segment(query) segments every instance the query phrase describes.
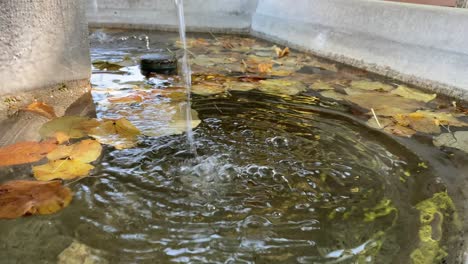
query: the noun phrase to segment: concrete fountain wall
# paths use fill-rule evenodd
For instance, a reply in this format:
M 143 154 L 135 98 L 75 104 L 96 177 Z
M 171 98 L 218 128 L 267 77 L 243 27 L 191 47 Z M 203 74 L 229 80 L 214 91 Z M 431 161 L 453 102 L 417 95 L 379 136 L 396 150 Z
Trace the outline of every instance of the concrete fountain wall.
M 0 94 L 18 93 L 38 88 L 46 87 L 68 81 L 89 79 L 91 74 L 87 28 L 87 22 L 85 16 L 85 2 L 81 0 L 74 1 L 64 0 L 0 0 Z
M 273 0 L 185 0 L 187 28 L 191 31 L 201 31 L 249 33 L 269 39 L 325 57 L 421 86 L 441 93 L 468 100 L 468 9 L 462 9 L 408 4 L 376 0 L 297 0 L 293 1 Z M 176 12 L 173 0 L 39 0 L 35 1 L 21 0 L 2 0 L 0 4 L 0 13 L 0 94 L 16 93 L 72 80 L 88 79 L 90 75 L 89 48 L 87 37 L 87 22 L 93 26 L 174 30 L 177 26 Z
M 236 32 L 249 33 L 325 57 L 387 76 L 396 78 L 447 95 L 468 100 L 468 13 L 468 9 L 464 9 L 408 4 L 375 0 L 297 0 L 293 1 L 275 0 L 186 0 L 187 29 L 191 31 Z M 91 26 L 104 26 L 147 29 L 175 29 L 177 25 L 173 0 L 139 0 L 88 0 L 88 19 Z

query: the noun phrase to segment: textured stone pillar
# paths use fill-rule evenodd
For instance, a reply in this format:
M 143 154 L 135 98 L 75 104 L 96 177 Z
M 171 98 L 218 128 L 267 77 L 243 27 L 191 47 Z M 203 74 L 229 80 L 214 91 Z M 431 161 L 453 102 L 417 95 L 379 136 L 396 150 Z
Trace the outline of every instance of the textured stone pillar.
M 87 21 L 85 15 L 85 0 L 0 0 L 0 94 L 13 94 L 75 80 L 90 79 L 90 65 Z

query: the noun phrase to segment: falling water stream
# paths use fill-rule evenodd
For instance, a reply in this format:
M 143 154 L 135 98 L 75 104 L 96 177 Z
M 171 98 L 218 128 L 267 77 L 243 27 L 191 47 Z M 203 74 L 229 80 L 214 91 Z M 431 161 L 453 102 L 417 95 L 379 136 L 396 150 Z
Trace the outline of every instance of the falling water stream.
M 187 48 L 186 36 L 185 29 L 184 4 L 183 0 L 174 0 L 177 7 L 177 11 L 179 22 L 179 28 L 180 40 L 183 46 L 183 54 L 181 62 L 182 67 L 181 72 L 182 77 L 182 81 L 186 89 L 187 96 L 187 100 L 185 110 L 186 111 L 185 116 L 186 131 L 187 139 L 191 153 L 196 153 L 196 151 L 193 134 L 192 127 L 191 99 L 191 70 L 188 59 Z

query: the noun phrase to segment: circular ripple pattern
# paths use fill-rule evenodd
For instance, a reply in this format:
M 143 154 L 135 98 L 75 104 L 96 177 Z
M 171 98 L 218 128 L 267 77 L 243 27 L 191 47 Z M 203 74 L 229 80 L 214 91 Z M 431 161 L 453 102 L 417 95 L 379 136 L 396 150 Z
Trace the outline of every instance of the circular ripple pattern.
M 30 236 L 50 237 L 51 248 L 57 250 L 44 257 L 46 262 L 54 258 L 73 239 L 100 251 L 97 256 L 111 263 L 351 263 L 405 263 L 412 249 L 407 238 L 417 236 L 418 215 L 410 206 L 431 194 L 434 177 L 418 174 L 417 167 L 418 160 L 392 141 L 345 118 L 317 112 L 306 97 L 284 98 L 255 93 L 236 93 L 228 97 L 194 98 L 194 106 L 203 122 L 195 131 L 198 155 L 188 154 L 185 136 L 177 136 L 143 139 L 137 148 L 119 151 L 108 150 L 98 165 L 94 175 L 74 185 L 75 199 L 70 208 L 34 224 L 27 219 L 10 227 L 17 230 L 23 228 L 31 230 Z

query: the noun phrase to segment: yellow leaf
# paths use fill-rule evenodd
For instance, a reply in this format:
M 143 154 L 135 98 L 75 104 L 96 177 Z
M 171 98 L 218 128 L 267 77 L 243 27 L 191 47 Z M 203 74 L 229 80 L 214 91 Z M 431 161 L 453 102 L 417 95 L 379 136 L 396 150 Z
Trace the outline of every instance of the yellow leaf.
M 95 167 L 91 165 L 77 160 L 56 160 L 54 161 L 50 161 L 46 164 L 33 167 L 34 177 L 38 180 L 43 181 L 47 181 L 55 179 L 62 179 L 66 180 L 87 176 L 91 170 Z
M 52 106 L 50 106 L 43 102 L 34 102 L 30 104 L 29 104 L 24 110 L 38 114 L 45 117 L 49 119 L 52 119 L 57 117 L 54 110 Z
M 219 94 L 225 92 L 225 91 L 224 87 L 220 84 L 213 82 L 204 82 L 202 83 L 193 85 L 192 88 L 191 92 L 198 95 L 208 96 L 209 95 Z
M 291 80 L 283 79 L 272 79 L 268 80 L 262 80 L 258 83 L 260 83 L 259 90 L 260 90 L 267 93 L 281 95 L 294 95 L 299 93 L 305 91 L 306 88 L 305 85 L 300 82 Z
M 461 127 L 468 126 L 468 123 L 460 120 L 458 119 L 450 113 L 446 112 L 434 112 L 427 110 L 417 110 L 416 113 L 427 117 L 432 119 L 433 122 L 438 125 L 452 126 Z
M 59 144 L 62 144 L 69 141 L 70 139 L 69 135 L 63 132 L 59 131 L 57 132 L 55 132 L 54 135 L 55 138 Z
M 117 149 L 131 148 L 135 146 L 137 142 L 137 136 L 140 135 L 140 131 L 131 123 L 125 118 L 115 119 L 117 120 L 110 119 L 106 119 L 100 122 L 98 126 L 93 128 L 89 132 L 89 136 L 93 137 L 100 143 L 113 146 Z
M 258 65 L 258 72 L 264 74 L 269 73 L 273 70 L 272 69 L 273 64 L 271 63 L 261 63 L 259 64 Z
M 428 94 L 408 87 L 403 85 L 399 85 L 397 89 L 396 89 L 390 92 L 393 94 L 395 94 L 406 98 L 420 101 L 424 102 L 428 102 L 436 98 L 437 94 Z
M 80 161 L 84 163 L 89 163 L 95 161 L 101 155 L 102 147 L 100 143 L 94 140 L 87 139 L 69 146 L 63 145 L 58 146 L 54 151 L 50 152 L 47 156 L 48 159 L 53 161 L 54 160 L 67 159 Z
M 52 140 L 47 141 L 39 142 L 21 142 L 10 145 L 0 148 L 0 166 L 8 166 L 29 163 L 38 161 L 45 157 L 48 153 L 54 150 L 57 146 L 56 142 Z
M 232 91 L 248 91 L 252 90 L 256 88 L 256 85 L 252 83 L 247 82 L 243 82 L 234 81 L 230 82 L 226 82 L 225 85 L 226 89 Z
M 40 128 L 39 132 L 42 138 L 55 138 L 58 131 L 70 138 L 81 138 L 87 135 L 87 130 L 96 125 L 96 121 L 86 117 L 72 116 L 64 116 L 52 120 L 46 123 Z
M 9 219 L 16 218 L 26 215 L 43 214 L 52 214 L 68 206 L 72 199 L 72 193 L 70 189 L 66 187 L 63 187 L 60 181 L 43 182 L 35 181 L 15 180 L 17 181 L 10 181 L 0 185 L 0 218 L 5 218 Z

